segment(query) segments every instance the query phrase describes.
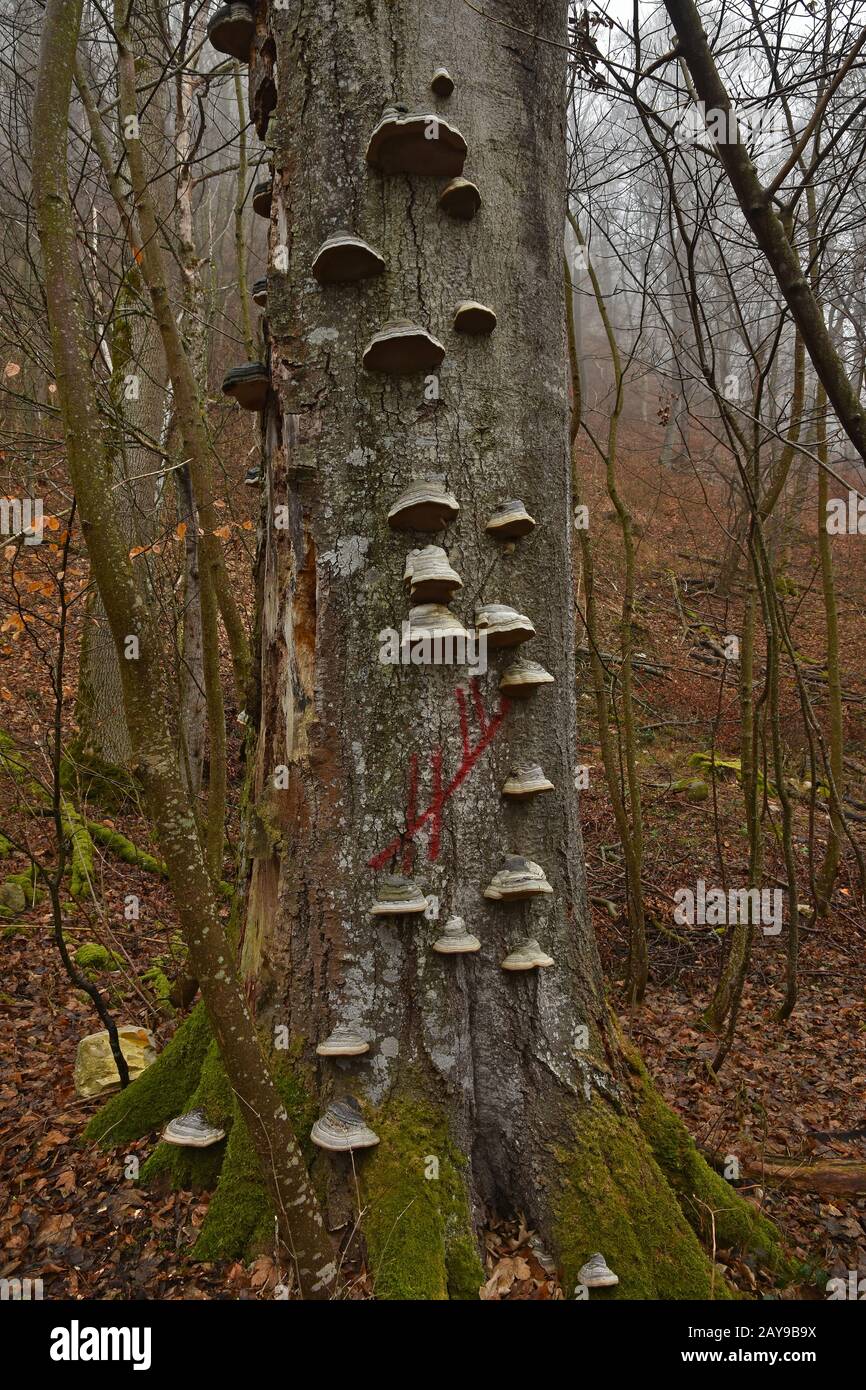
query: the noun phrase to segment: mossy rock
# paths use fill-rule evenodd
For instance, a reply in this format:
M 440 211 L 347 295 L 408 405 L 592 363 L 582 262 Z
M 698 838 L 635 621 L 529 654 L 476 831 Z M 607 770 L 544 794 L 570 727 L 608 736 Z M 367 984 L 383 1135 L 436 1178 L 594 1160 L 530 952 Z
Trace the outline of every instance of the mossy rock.
M 4 909 L 6 913 L 19 913 L 26 910 L 29 904 L 26 893 L 21 885 L 9 879 L 8 881 L 0 883 L 0 908 Z
M 707 800 L 709 795 L 709 787 L 707 782 L 701 779 L 691 778 L 684 778 L 673 783 L 672 790 L 676 792 L 685 792 L 688 800 L 693 803 Z
M 73 958 L 76 965 L 84 969 L 95 971 L 113 970 L 119 968 L 123 963 L 120 957 L 100 943 L 87 942 L 83 944 L 76 950 Z

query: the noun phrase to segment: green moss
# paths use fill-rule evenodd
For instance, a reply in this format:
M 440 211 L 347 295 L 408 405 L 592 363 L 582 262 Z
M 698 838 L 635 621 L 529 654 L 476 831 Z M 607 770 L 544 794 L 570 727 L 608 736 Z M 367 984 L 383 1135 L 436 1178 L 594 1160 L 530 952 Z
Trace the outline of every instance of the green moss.
M 137 848 L 134 843 L 116 829 L 88 820 L 85 826 L 92 839 L 122 861 L 164 877 L 168 875 L 165 864 L 147 852 Z
M 209 1206 L 207 1216 L 192 1252 L 193 1259 L 207 1260 L 242 1255 L 258 1242 L 266 1242 L 269 1235 L 273 1236 L 273 1215 L 257 1156 L 247 1127 L 235 1102 L 231 1127 L 217 1186 Z
M 34 928 L 26 924 L 20 923 L 15 923 L 5 927 L 0 930 L 0 939 L 5 940 L 9 940 L 17 938 L 28 938 L 33 934 Z
M 592 1253 L 600 1250 L 619 1277 L 619 1285 L 611 1289 L 592 1291 L 590 1298 L 664 1300 L 730 1298 L 732 1294 L 700 1244 L 635 1121 L 598 1100 L 574 1113 L 572 1145 L 555 1150 L 558 1193 L 553 1202 L 555 1217 L 554 1235 L 562 1264 L 564 1289 L 568 1298 L 578 1283 L 578 1270 Z
M 70 893 L 72 898 L 77 899 L 90 893 L 94 867 L 94 846 L 86 825 L 72 803 L 65 796 L 61 801 L 61 811 L 64 836 L 69 840 L 71 848 L 71 864 Z
M 169 1187 L 197 1190 L 210 1190 L 217 1184 L 227 1146 L 221 1142 L 203 1150 L 160 1143 L 142 1167 L 140 1178 L 142 1182 L 164 1181 Z M 204 1058 L 197 1084 L 178 1113 L 185 1113 L 197 1107 L 203 1107 L 210 1122 L 228 1130 L 234 1116 L 233 1094 L 221 1060 L 216 1042 L 211 1041 Z
M 365 1158 L 361 1170 L 362 1198 L 365 1212 L 363 1230 L 369 1253 L 376 1298 L 384 1300 L 415 1300 L 476 1299 L 485 1277 L 474 1239 L 464 1177 L 465 1162 L 451 1140 L 445 1120 L 424 1102 L 398 1098 L 371 1120 L 382 1143 Z
M 0 884 L 0 918 L 10 918 L 33 906 L 39 897 L 36 887 L 36 869 L 33 864 L 25 869 L 7 876 Z
M 200 1003 L 183 1023 L 154 1063 L 128 1088 L 112 1097 L 90 1121 L 84 1132 L 84 1138 L 98 1141 L 105 1147 L 117 1147 L 153 1131 L 184 1110 L 185 1103 L 196 1087 L 211 1037 L 211 1032 L 204 1005 Z
M 138 799 L 136 784 L 128 772 L 123 768 L 107 762 L 85 747 L 81 740 L 77 740 L 61 762 L 60 779 L 62 790 L 80 802 L 95 802 L 107 812 L 115 813 Z
M 103 945 L 98 943 L 89 942 L 83 944 L 75 951 L 74 958 L 75 963 L 83 969 L 98 971 L 116 969 L 122 963 L 119 957 Z
M 193 1258 L 207 1260 L 257 1254 L 274 1246 L 274 1212 L 251 1136 L 236 1101 L 234 1102 L 229 1135 L 219 1179 L 200 1234 L 192 1252 Z M 310 1145 L 305 1141 L 317 1113 L 314 1094 L 295 1058 L 284 1055 L 277 1060 L 275 1080 L 295 1133 L 305 1150 L 305 1159 L 310 1157 Z
M 711 1242 L 714 1228 L 716 1248 L 752 1253 L 772 1273 L 792 1278 L 796 1270 L 782 1250 L 778 1234 L 773 1225 L 739 1195 L 702 1157 L 680 1118 L 663 1101 L 640 1060 L 630 1055 L 629 1062 L 641 1085 L 640 1124 L 659 1166 L 678 1197 L 685 1216 L 706 1245 Z
M 169 997 L 172 987 L 172 983 L 161 967 L 155 965 L 142 973 L 141 978 L 143 982 L 149 985 L 160 1004 L 165 1005 L 168 1013 L 173 1012 Z

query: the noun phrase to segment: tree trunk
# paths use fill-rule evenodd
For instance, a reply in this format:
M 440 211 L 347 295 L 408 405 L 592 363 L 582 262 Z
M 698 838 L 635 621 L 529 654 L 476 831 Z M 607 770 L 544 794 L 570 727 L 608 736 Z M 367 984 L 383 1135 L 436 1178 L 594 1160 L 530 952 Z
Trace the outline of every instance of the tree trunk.
M 566 5 L 560 0 L 509 5 L 507 31 L 460 2 L 375 1 L 260 17 L 276 39 L 279 104 L 271 127 L 276 165 L 268 308 L 273 396 L 266 421 L 267 519 L 263 534 L 259 733 L 251 796 L 257 833 L 241 965 L 261 1023 L 288 1029 L 292 1050 L 322 1099 L 355 1093 L 382 1142 L 366 1154 L 318 1158 L 332 1228 L 349 1230 L 357 1214 L 353 1171 L 360 1173 L 363 1230 L 379 1297 L 473 1296 L 481 1277 L 472 1233 L 486 1208 L 523 1213 L 560 1257 L 569 1286 L 585 1258 L 600 1248 L 620 1275 L 620 1297 L 709 1297 L 712 1269 L 676 1202 L 700 1190 L 748 1220 L 729 1188 L 700 1162 L 681 1128 L 627 1064 L 609 1014 L 588 913 L 576 792 L 577 731 L 567 371 L 562 266 L 565 207 L 564 125 Z M 442 542 L 464 583 L 453 610 L 472 628 L 476 600 L 508 603 L 532 619 L 538 634 L 523 652 L 552 671 L 556 682 L 520 704 L 500 698 L 498 678 L 516 652 L 490 650 L 490 670 L 476 678 L 463 667 L 382 665 L 379 634 L 409 615 L 401 576 L 409 548 Z M 444 179 L 383 175 L 365 163 L 365 147 L 384 105 L 397 99 L 448 118 L 469 142 L 466 172 L 481 189 L 482 209 L 472 222 L 452 221 L 437 205 Z M 363 345 L 389 319 L 421 323 L 446 345 L 437 401 L 422 373 L 394 379 L 363 369 Z M 387 510 L 413 479 L 442 477 L 461 505 L 444 539 L 391 530 Z M 309 271 L 319 244 L 345 227 L 381 250 L 386 274 L 357 284 L 316 286 Z M 554 893 L 527 903 L 490 902 L 483 891 L 510 851 L 541 864 Z M 369 915 L 382 874 L 409 871 L 430 900 L 429 917 L 385 919 Z M 484 532 L 496 504 L 520 496 L 538 524 L 528 538 L 504 547 Z M 315 1049 L 337 1023 L 352 1020 L 367 1033 L 369 1054 L 339 1063 L 316 1058 Z M 511 805 L 499 793 L 513 765 L 540 762 L 555 791 Z M 451 331 L 455 305 L 465 298 L 490 303 L 499 317 L 492 338 L 469 338 Z M 483 942 L 478 955 L 451 957 L 432 952 L 432 942 L 454 914 Z M 521 937 L 536 936 L 555 966 L 515 976 L 499 964 Z M 450 101 L 433 98 L 429 79 L 444 64 L 457 81 Z M 288 789 L 275 789 L 275 770 L 288 766 Z M 657 1158 L 639 1127 L 642 1112 Z

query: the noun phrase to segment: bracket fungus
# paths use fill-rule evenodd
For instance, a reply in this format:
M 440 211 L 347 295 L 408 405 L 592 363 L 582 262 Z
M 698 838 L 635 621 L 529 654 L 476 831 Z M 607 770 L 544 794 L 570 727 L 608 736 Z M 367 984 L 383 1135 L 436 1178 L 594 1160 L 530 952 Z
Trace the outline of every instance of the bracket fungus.
M 225 375 L 222 385 L 223 394 L 231 396 L 245 409 L 257 412 L 264 407 L 270 384 L 270 378 L 267 366 L 260 362 L 252 362 L 229 370 Z
M 351 1024 L 338 1024 L 324 1041 L 316 1047 L 317 1055 L 327 1057 L 354 1056 L 361 1055 L 369 1051 L 369 1044 L 361 1035 L 357 1028 Z
M 197 1108 L 170 1121 L 162 1132 L 162 1141 L 171 1145 L 183 1147 L 204 1148 L 220 1142 L 225 1136 L 225 1130 L 208 1123 L 204 1108 Z
M 522 500 L 518 499 L 509 499 L 499 504 L 492 514 L 486 525 L 487 532 L 496 539 L 513 539 L 524 536 L 535 527 L 536 523 L 533 517 L 528 513 Z
M 354 282 L 380 274 L 385 270 L 386 264 L 381 254 L 364 240 L 346 231 L 338 231 L 324 241 L 317 252 L 312 265 L 312 272 L 317 281 L 324 283 Z
M 364 350 L 362 361 L 367 370 L 378 371 L 393 375 L 407 375 L 422 371 L 431 371 L 440 365 L 445 356 L 445 346 L 426 329 L 408 320 L 395 320 L 387 323 L 373 337 Z
M 207 37 L 212 47 L 218 52 L 226 54 L 244 63 L 248 62 L 255 31 L 254 4 L 253 0 L 235 0 L 235 3 L 220 6 L 209 19 L 207 26 Z
M 427 907 L 427 901 L 420 889 L 413 881 L 399 874 L 386 875 L 377 890 L 377 897 L 370 911 L 373 916 L 390 916 L 424 914 Z
M 467 221 L 472 220 L 481 206 L 481 196 L 478 188 L 472 181 L 462 176 L 453 179 L 444 187 L 439 196 L 439 205 L 447 213 L 458 220 Z
M 455 83 L 447 69 L 443 65 L 436 69 L 431 80 L 430 86 L 432 91 L 441 98 L 447 98 L 451 96 L 455 87 Z
M 447 527 L 456 517 L 459 511 L 459 505 L 456 499 L 441 482 L 433 479 L 425 479 L 411 484 L 391 507 L 388 514 L 388 522 L 394 528 L 403 530 L 436 531 Z
M 497 872 L 484 892 L 484 897 L 495 901 L 518 901 L 541 895 L 552 894 L 553 890 L 541 866 L 525 857 L 517 855 L 507 855 L 503 867 Z
M 435 603 L 424 603 L 411 607 L 408 618 L 410 643 L 426 637 L 431 642 L 441 641 L 469 640 L 469 634 L 461 622 L 446 606 Z
M 520 658 L 507 667 L 500 678 L 499 690 L 511 698 L 526 699 L 541 686 L 554 683 L 555 679 L 539 662 L 525 658 Z
M 496 313 L 492 308 L 474 300 L 467 300 L 459 303 L 456 308 L 453 323 L 454 330 L 467 335 L 476 336 L 488 335 L 495 329 L 497 321 Z
M 524 615 L 507 605 L 495 603 L 483 603 L 476 606 L 476 626 L 486 633 L 488 645 L 493 648 L 516 646 L 534 637 L 535 629 L 531 621 Z
M 437 113 L 410 110 L 397 106 L 387 106 L 371 135 L 366 152 L 366 159 L 369 164 L 387 174 L 409 174 L 452 177 L 461 174 L 467 151 L 466 141 L 457 128 Z
M 604 1256 L 596 1251 L 580 1269 L 578 1273 L 579 1284 L 587 1288 L 616 1286 L 619 1282 L 618 1276 L 607 1266 Z
M 272 179 L 257 183 L 254 187 L 252 197 L 252 207 L 255 214 L 268 220 L 271 214 L 273 187 Z
M 501 964 L 502 969 L 511 972 L 518 972 L 549 967 L 554 964 L 553 959 L 541 950 L 538 942 L 533 938 L 526 938 L 505 957 Z
M 266 277 L 254 281 L 252 286 L 251 295 L 254 303 L 262 309 L 266 309 L 268 297 L 268 282 Z
M 529 798 L 539 793 L 554 790 L 554 785 L 545 775 L 541 767 L 537 764 L 526 763 L 516 766 L 512 771 L 502 787 L 502 796 L 517 800 Z
M 464 919 L 457 917 L 451 917 L 446 923 L 441 936 L 433 944 L 433 950 L 440 954 L 454 954 L 473 953 L 481 950 L 481 942 L 477 937 L 466 930 Z
M 404 582 L 409 588 L 411 598 L 422 603 L 443 601 L 447 602 L 458 589 L 462 588 L 462 580 L 450 564 L 446 552 L 440 546 L 431 545 L 410 551 L 407 556 L 404 572 Z
M 323 1115 L 312 1125 L 311 1138 L 318 1147 L 335 1152 L 343 1152 L 376 1146 L 381 1140 L 366 1124 L 357 1101 L 351 1095 L 330 1103 Z

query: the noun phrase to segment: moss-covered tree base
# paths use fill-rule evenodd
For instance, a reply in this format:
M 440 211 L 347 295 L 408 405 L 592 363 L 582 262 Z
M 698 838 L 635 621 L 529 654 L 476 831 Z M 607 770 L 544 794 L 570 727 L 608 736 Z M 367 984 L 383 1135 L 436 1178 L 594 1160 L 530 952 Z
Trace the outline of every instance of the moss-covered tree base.
M 362 1225 L 376 1297 L 389 1300 L 417 1300 L 476 1299 L 485 1277 L 472 1224 L 466 1185 L 466 1161 L 453 1145 L 445 1118 L 419 1101 L 403 1099 L 392 1103 L 371 1119 L 381 1145 L 357 1158 L 364 1213 Z
M 704 1161 L 681 1121 L 660 1098 L 639 1058 L 627 1054 L 635 1100 L 630 1113 L 621 1113 L 600 1097 L 573 1110 L 570 1136 L 536 1157 L 540 1206 L 550 1214 L 542 1232 L 559 1257 L 566 1296 L 574 1294 L 581 1265 L 598 1249 L 620 1277 L 616 1288 L 591 1292 L 593 1298 L 666 1300 L 730 1298 L 734 1295 L 712 1258 L 712 1248 L 747 1252 L 782 1280 L 795 1276 L 772 1225 Z M 378 1299 L 431 1301 L 476 1298 L 485 1277 L 472 1220 L 465 1160 L 453 1143 L 445 1116 L 425 1100 L 403 1095 L 367 1117 L 381 1139 L 378 1148 L 350 1155 L 320 1155 L 307 1142 L 305 1151 L 323 1190 L 333 1178 L 357 1194 L 351 1207 L 367 1252 L 367 1264 Z M 89 1123 L 85 1135 L 113 1148 L 160 1129 L 169 1119 L 198 1105 L 228 1132 L 227 1140 L 204 1151 L 159 1144 L 142 1168 L 141 1179 L 214 1192 L 192 1255 L 201 1261 L 254 1255 L 274 1248 L 274 1215 L 246 1124 L 229 1085 L 202 1005 L 185 1021 L 154 1064 L 129 1088 L 113 1097 Z M 297 1135 L 307 1137 L 318 1110 L 312 1082 L 293 1055 L 280 1052 L 273 1057 L 278 1086 Z

